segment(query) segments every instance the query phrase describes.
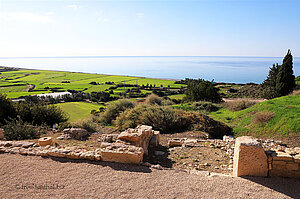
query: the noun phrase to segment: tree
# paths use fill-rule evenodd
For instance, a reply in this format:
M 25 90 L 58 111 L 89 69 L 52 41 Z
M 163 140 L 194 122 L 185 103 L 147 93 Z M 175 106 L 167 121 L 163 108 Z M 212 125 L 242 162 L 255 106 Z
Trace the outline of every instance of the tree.
M 290 50 L 288 50 L 287 55 L 284 57 L 282 65 L 275 64 L 274 63 L 272 68 L 270 68 L 268 77 L 267 78 L 262 84 L 263 89 L 262 94 L 262 96 L 268 99 L 269 99 L 286 95 L 290 93 L 296 85 L 295 82 L 295 77 L 293 74 L 293 58 L 291 54 Z
M 283 96 L 288 94 L 291 92 L 292 92 L 296 85 L 295 82 L 295 77 L 293 74 L 293 57 L 291 54 L 290 50 L 288 50 L 287 54 L 283 60 L 283 63 L 279 69 L 276 80 L 276 90 L 280 96 Z
M 211 82 L 200 79 L 196 80 L 192 79 L 190 79 L 187 81 L 187 85 L 186 96 L 185 100 L 190 101 L 201 101 L 220 102 L 222 100 L 217 88 L 215 88 Z

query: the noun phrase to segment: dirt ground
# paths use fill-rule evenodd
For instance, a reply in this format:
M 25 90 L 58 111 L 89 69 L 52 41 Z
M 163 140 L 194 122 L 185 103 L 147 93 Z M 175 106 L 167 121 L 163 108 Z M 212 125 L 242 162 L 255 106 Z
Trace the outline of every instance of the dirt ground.
M 1 178 L 0 183 L 0 198 L 131 198 L 219 198 L 300 198 L 300 180 L 285 178 L 235 178 L 227 176 L 210 176 L 190 174 L 179 170 L 152 170 L 147 167 L 142 166 L 110 163 L 83 161 L 72 161 L 60 158 L 44 158 L 37 156 L 26 156 L 10 154 L 0 154 L 0 174 Z

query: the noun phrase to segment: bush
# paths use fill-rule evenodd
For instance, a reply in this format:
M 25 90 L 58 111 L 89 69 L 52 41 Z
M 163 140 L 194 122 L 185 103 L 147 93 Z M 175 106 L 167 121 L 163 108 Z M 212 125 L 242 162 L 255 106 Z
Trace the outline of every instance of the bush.
M 213 86 L 212 82 L 211 82 L 200 79 L 197 80 L 193 79 L 188 79 L 187 82 L 187 86 L 186 95 L 183 100 L 186 101 L 208 101 L 217 103 L 222 101 L 222 99 L 219 93 L 218 92 L 219 89 Z
M 15 118 L 16 116 L 16 111 L 11 100 L 7 98 L 7 96 L 0 93 L 0 123 L 5 124 L 5 120 L 9 119 L 10 118 Z
M 155 105 L 139 105 L 134 108 L 126 110 L 118 116 L 114 122 L 114 125 L 120 130 L 124 130 L 128 128 L 133 128 L 141 124 L 149 125 L 153 127 L 153 129 L 161 131 L 161 133 L 171 133 L 183 131 L 188 130 L 199 130 L 207 132 L 216 138 L 220 138 L 224 135 L 231 134 L 231 129 L 224 124 L 214 120 L 205 115 L 201 114 L 197 112 L 190 112 L 170 107 L 162 107 Z
M 219 106 L 213 103 L 209 102 L 199 101 L 200 102 L 195 102 L 191 105 L 191 109 L 195 111 L 201 111 L 210 112 L 217 111 L 221 108 Z
M 131 101 L 127 99 L 121 99 L 108 105 L 104 112 L 100 115 L 100 119 L 101 123 L 107 124 L 111 124 L 113 120 L 117 119 L 116 118 L 119 114 L 127 109 L 133 108 L 134 107 L 134 103 Z
M 92 118 L 88 118 L 86 119 L 77 121 L 70 124 L 72 127 L 85 129 L 86 130 L 89 132 L 96 132 L 100 129 L 99 128 L 100 125 L 94 122 Z
M 40 131 L 39 131 L 31 125 L 30 125 L 27 123 L 23 123 L 23 121 L 18 117 L 17 119 L 13 119 L 10 121 L 6 121 L 6 125 L 4 125 L 4 135 L 7 140 L 15 140 L 34 139 L 39 138 L 40 134 Z
M 146 103 L 152 105 L 156 105 L 154 104 L 158 105 L 161 105 L 162 103 L 163 98 L 162 100 L 162 98 L 155 94 L 153 94 L 149 95 L 146 99 Z
M 258 124 L 262 124 L 266 123 L 271 120 L 274 116 L 274 113 L 270 111 L 265 111 L 263 112 L 259 112 L 254 115 L 253 122 Z
M 236 101 L 226 102 L 225 105 L 229 110 L 234 111 L 239 111 L 250 107 L 256 104 L 256 102 L 247 100 L 234 100 Z
M 56 123 L 67 122 L 68 118 L 65 114 L 59 107 L 52 105 L 48 105 L 39 103 L 35 104 L 26 102 L 22 102 L 17 104 L 16 103 L 16 107 L 17 113 L 23 121 L 31 123 L 35 125 L 40 125 L 45 124 L 49 126 L 51 126 Z

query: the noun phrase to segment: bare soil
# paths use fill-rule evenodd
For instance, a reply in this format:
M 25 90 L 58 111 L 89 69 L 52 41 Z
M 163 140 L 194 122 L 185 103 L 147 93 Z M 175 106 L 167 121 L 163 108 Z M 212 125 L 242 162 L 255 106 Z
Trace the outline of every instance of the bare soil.
M 300 181 L 295 179 L 283 178 L 237 178 L 216 175 L 212 176 L 196 175 L 177 170 L 152 170 L 147 167 L 142 166 L 110 163 L 83 161 L 72 161 L 61 158 L 44 158 L 37 156 L 26 156 L 10 154 L 0 154 L 0 174 L 1 178 L 0 183 L 0 198 L 131 198 L 219 198 L 300 198 Z

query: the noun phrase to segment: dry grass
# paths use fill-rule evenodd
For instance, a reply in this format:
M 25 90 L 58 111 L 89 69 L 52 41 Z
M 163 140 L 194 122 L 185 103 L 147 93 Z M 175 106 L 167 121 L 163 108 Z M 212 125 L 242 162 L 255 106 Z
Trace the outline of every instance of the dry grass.
M 274 116 L 275 114 L 273 112 L 269 111 L 265 111 L 263 112 L 259 112 L 254 115 L 253 122 L 258 124 L 262 124 L 266 123 L 271 120 Z
M 225 105 L 229 110 L 234 111 L 239 111 L 250 107 L 256 104 L 258 102 L 247 100 L 237 100 L 235 101 L 231 101 L 225 102 Z

